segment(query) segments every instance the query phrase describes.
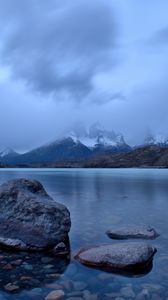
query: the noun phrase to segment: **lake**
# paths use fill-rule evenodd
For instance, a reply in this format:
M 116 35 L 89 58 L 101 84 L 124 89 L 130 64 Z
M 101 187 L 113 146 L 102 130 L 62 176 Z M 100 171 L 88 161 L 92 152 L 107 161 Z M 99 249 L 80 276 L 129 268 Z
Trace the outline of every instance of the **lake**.
M 111 299 L 119 300 L 128 299 L 145 300 L 149 299 L 153 300 L 168 299 L 168 169 L 0 169 L 0 183 L 13 179 L 22 177 L 26 178 L 39 180 L 44 186 L 48 193 L 57 201 L 66 205 L 70 211 L 71 215 L 72 225 L 70 233 L 70 240 L 72 260 L 59 260 L 44 255 L 21 253 L 0 252 L 0 299 L 22 299 L 26 300 L 31 299 L 44 299 L 52 291 L 56 289 L 62 289 L 65 294 L 63 299 L 76 300 L 84 299 L 86 300 Z M 143 276 L 137 277 L 127 277 L 103 272 L 99 270 L 91 269 L 81 265 L 74 260 L 73 256 L 80 247 L 104 243 L 117 243 L 117 241 L 110 240 L 105 233 L 109 228 L 118 228 L 123 225 L 140 225 L 146 224 L 152 226 L 161 234 L 159 238 L 148 242 L 157 247 L 158 251 L 154 258 L 153 267 L 149 273 Z M 4 291 L 4 285 L 10 283 L 17 285 L 21 288 L 16 293 L 8 293 Z M 4 261 L 13 267 L 4 269 Z

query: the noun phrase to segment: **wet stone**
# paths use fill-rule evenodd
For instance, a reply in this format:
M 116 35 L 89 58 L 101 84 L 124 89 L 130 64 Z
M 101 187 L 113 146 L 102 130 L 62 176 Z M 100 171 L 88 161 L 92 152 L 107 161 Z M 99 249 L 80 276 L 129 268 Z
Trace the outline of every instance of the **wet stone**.
M 8 264 L 7 264 L 4 266 L 3 267 L 4 270 L 12 270 L 13 267 L 12 266 L 9 262 Z
M 50 269 L 54 267 L 53 265 L 46 265 L 42 268 L 46 269 Z
M 136 297 L 135 300 L 149 300 L 150 299 L 150 295 L 148 290 L 147 289 L 143 289 Z
M 83 292 L 79 291 L 72 291 L 74 292 L 70 292 L 66 295 L 69 297 L 78 297 L 83 296 Z
M 85 289 L 86 289 L 87 285 L 85 282 L 83 282 L 77 281 L 73 283 L 75 291 L 76 290 L 77 290 L 81 291 Z
M 29 264 L 24 264 L 23 267 L 25 270 L 32 271 L 33 270 L 33 266 Z
M 42 257 L 41 259 L 42 263 L 46 264 L 44 263 L 49 263 L 54 260 L 53 259 L 52 257 Z
M 75 257 L 80 263 L 93 268 L 97 268 L 111 272 L 125 273 L 129 273 L 133 276 L 134 275 L 146 273 L 150 271 L 152 267 L 152 262 L 154 255 L 157 251 L 156 248 L 149 245 L 145 243 L 130 242 L 126 243 L 122 243 L 102 245 L 94 247 L 86 248 L 81 249 Z
M 135 298 L 136 295 L 135 294 L 131 287 L 123 287 L 120 292 L 121 292 L 121 295 L 126 298 Z
M 149 226 L 128 226 L 117 229 L 112 229 L 107 231 L 106 234 L 112 239 L 131 239 L 129 238 L 136 239 L 154 239 L 158 237 L 159 235 L 154 228 L 153 228 Z
M 14 266 L 18 266 L 22 264 L 22 259 L 16 259 L 18 260 L 11 261 L 11 264 Z
M 19 286 L 17 285 L 11 284 L 13 283 L 8 283 L 8 284 L 4 286 L 4 289 L 9 292 L 13 292 L 19 290 Z
M 164 300 L 157 294 L 152 294 L 151 299 L 152 300 Z
M 65 294 L 63 290 L 55 290 L 57 291 L 53 291 L 48 294 L 45 298 L 45 300 L 55 300 L 63 298 Z
M 83 300 L 83 298 L 81 297 L 70 297 L 65 300 Z
M 28 276 L 21 276 L 20 279 L 22 281 L 27 281 L 28 279 L 28 281 L 32 279 L 32 277 Z

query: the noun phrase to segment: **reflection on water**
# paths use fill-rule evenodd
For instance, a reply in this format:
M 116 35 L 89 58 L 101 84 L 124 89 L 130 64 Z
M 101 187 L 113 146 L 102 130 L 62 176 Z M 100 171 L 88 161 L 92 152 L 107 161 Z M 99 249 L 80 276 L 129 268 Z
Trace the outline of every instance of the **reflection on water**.
M 105 233 L 111 227 L 116 228 L 123 225 L 133 225 L 146 224 L 154 227 L 161 235 L 157 240 L 148 242 L 157 247 L 158 251 L 154 258 L 153 269 L 146 272 L 145 276 L 132 278 L 115 275 L 88 268 L 79 264 L 73 260 L 60 263 L 56 260 L 41 263 L 41 259 L 35 256 L 28 259 L 28 265 L 34 266 L 27 270 L 23 269 L 22 265 L 14 267 L 11 263 L 13 269 L 4 271 L 2 263 L 0 273 L 3 278 L 0 277 L 0 284 L 2 299 L 16 299 L 16 294 L 3 292 L 4 286 L 8 281 L 20 286 L 20 290 L 17 293 L 17 300 L 22 299 L 45 299 L 46 295 L 52 291 L 59 288 L 65 292 L 65 299 L 73 297 L 89 300 L 106 299 L 116 299 L 120 297 L 124 299 L 150 299 L 165 300 L 168 295 L 168 234 L 167 230 L 168 226 L 167 214 L 168 208 L 168 170 L 144 169 L 140 170 L 136 169 L 80 170 L 82 169 L 30 170 L 0 170 L 0 183 L 13 178 L 24 177 L 41 181 L 49 194 L 56 200 L 65 204 L 69 209 L 71 213 L 72 225 L 70 236 L 72 255 L 80 248 L 84 246 L 90 246 L 101 243 L 116 243 L 117 241 L 110 240 Z M 16 276 L 17 270 L 20 277 L 24 276 L 32 277 L 32 283 L 23 282 L 19 279 L 14 280 L 10 275 Z M 55 278 L 49 278 L 50 274 L 50 265 L 53 265 L 54 274 L 60 275 Z M 6 260 L 10 259 L 7 254 Z M 60 270 L 56 271 L 58 266 Z

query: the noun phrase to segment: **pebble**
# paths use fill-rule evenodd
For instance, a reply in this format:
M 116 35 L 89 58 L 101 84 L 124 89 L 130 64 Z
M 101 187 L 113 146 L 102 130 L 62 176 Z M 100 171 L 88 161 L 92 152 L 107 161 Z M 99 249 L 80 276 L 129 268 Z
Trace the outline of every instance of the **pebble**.
M 53 291 L 48 294 L 45 298 L 45 300 L 55 300 L 63 298 L 65 294 L 63 290 L 55 290 L 57 291 Z
M 157 294 L 152 294 L 151 299 L 152 300 L 162 300 L 162 298 Z
M 142 290 L 136 297 L 135 300 L 149 300 L 150 299 L 150 295 L 147 289 Z
M 59 290 L 62 289 L 62 285 L 55 283 L 51 283 L 53 284 L 46 284 L 45 287 L 47 288 L 54 289 L 57 290 L 55 289 Z
M 73 288 L 73 282 L 71 280 L 67 280 L 63 282 L 62 281 L 62 285 L 65 289 L 69 291 L 70 289 L 70 292 Z
M 7 264 L 4 266 L 3 267 L 4 270 L 12 270 L 13 267 L 12 266 L 9 262 L 8 264 Z
M 49 264 L 50 265 L 46 265 L 45 264 L 44 269 L 50 269 L 54 267 L 53 265 Z
M 70 297 L 76 297 L 83 296 L 83 292 L 79 291 L 75 291 L 68 293 L 67 296 Z
M 8 284 L 4 286 L 4 289 L 9 292 L 11 292 L 15 291 L 19 289 L 19 286 L 15 285 L 11 283 L 8 283 Z
M 21 265 L 22 261 L 23 260 L 20 259 L 12 261 L 11 262 L 12 265 L 17 266 Z
M 53 259 L 52 257 L 42 257 L 41 259 L 42 263 L 49 263 L 54 260 Z
M 106 293 L 105 296 L 109 298 L 115 298 L 120 296 L 120 293 L 116 292 L 112 292 L 110 293 Z
M 73 283 L 75 291 L 76 290 L 81 291 L 85 289 L 86 289 L 87 285 L 85 282 L 84 282 L 77 281 Z
M 163 292 L 164 288 L 164 287 L 158 284 L 142 284 L 142 287 L 146 289 L 151 293 L 159 293 Z
M 27 263 L 23 264 L 23 268 L 26 270 L 28 270 L 32 271 L 33 270 L 33 266 L 29 264 L 25 264 Z
M 22 281 L 27 281 L 28 279 L 28 281 L 32 279 L 32 277 L 30 276 L 21 276 L 20 279 Z
M 83 298 L 79 297 L 70 297 L 65 300 L 83 300 Z
M 121 292 L 121 296 L 125 297 L 126 298 L 135 298 L 136 295 L 135 294 L 131 287 L 124 287 L 119 291 Z

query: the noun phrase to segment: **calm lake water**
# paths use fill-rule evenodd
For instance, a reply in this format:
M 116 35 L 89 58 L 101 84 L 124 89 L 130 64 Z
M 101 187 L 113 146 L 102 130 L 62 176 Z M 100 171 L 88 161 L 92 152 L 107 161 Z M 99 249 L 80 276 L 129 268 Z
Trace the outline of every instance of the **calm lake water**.
M 73 260 L 57 260 L 48 256 L 42 256 L 37 254 L 17 253 L 14 254 L 1 251 L 0 256 L 0 299 L 25 299 L 44 299 L 52 290 L 60 289 L 64 291 L 65 295 L 63 299 L 77 300 L 82 299 L 90 300 L 103 299 L 114 299 L 119 300 L 128 299 L 145 300 L 149 299 L 153 300 L 168 299 L 168 170 L 156 169 L 26 169 L 0 169 L 0 183 L 13 179 L 22 177 L 26 178 L 39 180 L 44 186 L 47 191 L 55 200 L 64 204 L 68 207 L 71 213 L 72 226 L 70 234 L 71 254 L 73 255 L 80 247 L 103 243 L 117 243 L 117 241 L 112 241 L 106 236 L 105 231 L 111 228 L 117 228 L 123 225 L 141 225 L 145 224 L 153 226 L 162 235 L 157 239 L 149 242 L 157 247 L 158 251 L 154 258 L 153 268 L 151 272 L 141 277 L 134 278 L 105 273 L 82 266 Z M 19 290 L 15 293 L 8 293 L 4 291 L 4 286 L 9 283 L 19 286 Z M 3 270 L 4 262 L 12 265 L 12 269 L 7 270 Z

